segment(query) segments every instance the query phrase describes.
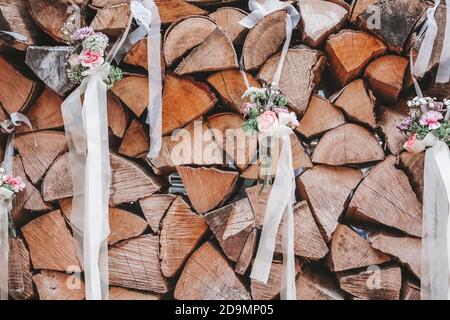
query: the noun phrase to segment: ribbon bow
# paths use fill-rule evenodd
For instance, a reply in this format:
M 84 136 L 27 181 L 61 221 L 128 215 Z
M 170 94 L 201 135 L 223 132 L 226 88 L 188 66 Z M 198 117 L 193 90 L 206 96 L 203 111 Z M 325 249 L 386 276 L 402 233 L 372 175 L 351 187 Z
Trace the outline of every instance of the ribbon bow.
M 427 9 L 427 19 L 417 37 L 418 40 L 423 39 L 416 61 L 412 68 L 414 76 L 422 77 L 428 68 L 434 46 L 435 41 L 438 31 L 438 27 L 435 18 L 435 13 L 441 2 L 441 0 L 434 0 L 434 6 Z M 450 0 L 445 0 L 446 6 L 446 22 L 445 33 L 436 80 L 437 83 L 446 83 L 450 81 Z
M 8 300 L 8 282 L 9 272 L 8 268 L 9 260 L 9 219 L 8 215 L 12 208 L 12 202 L 11 200 L 14 192 L 0 187 L 0 300 Z M 20 113 L 12 113 L 9 119 L 2 121 L 0 125 L 1 130 L 9 135 L 5 151 L 5 154 L 3 164 L 5 170 L 7 174 L 11 174 L 13 167 L 14 146 L 15 136 L 15 129 L 24 123 L 32 129 L 31 121 L 24 115 Z

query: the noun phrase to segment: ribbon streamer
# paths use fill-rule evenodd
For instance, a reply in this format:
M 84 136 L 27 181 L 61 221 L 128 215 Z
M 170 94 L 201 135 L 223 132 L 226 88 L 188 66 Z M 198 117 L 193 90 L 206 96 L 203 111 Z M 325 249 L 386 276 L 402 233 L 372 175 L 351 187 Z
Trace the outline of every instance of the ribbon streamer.
M 425 146 L 430 146 L 425 155 L 424 180 L 423 215 L 422 254 L 421 277 L 421 300 L 446 300 L 450 299 L 450 288 L 449 284 L 450 266 L 449 260 L 450 254 L 450 154 L 448 146 L 431 134 L 428 134 L 423 141 Z
M 9 267 L 9 222 L 8 215 L 12 208 L 12 197 L 14 193 L 11 191 L 0 187 L 0 300 L 7 300 L 9 291 L 8 287 Z M 12 174 L 13 168 L 13 161 L 15 136 L 14 129 L 24 123 L 32 129 L 32 126 L 28 118 L 24 115 L 20 113 L 12 113 L 10 116 L 11 120 L 5 120 L 0 123 L 1 130 L 9 134 L 8 140 L 7 142 L 3 164 L 6 174 Z
M 86 300 L 107 300 L 109 288 L 107 240 L 110 231 L 109 226 L 109 211 L 110 169 L 108 134 L 106 86 L 104 82 L 108 75 L 111 61 L 115 59 L 120 61 L 133 44 L 148 35 L 148 47 L 149 79 L 149 98 L 149 107 L 151 101 L 153 106 L 149 110 L 150 126 L 152 141 L 151 155 L 158 154 L 161 143 L 161 90 L 160 53 L 160 21 L 157 7 L 152 0 L 131 1 L 131 15 L 126 28 L 120 39 L 114 44 L 104 64 L 96 69 L 87 71 L 81 85 L 62 103 L 62 110 L 69 150 L 69 159 L 74 193 L 70 220 L 75 237 L 78 243 L 78 253 L 80 261 L 84 267 Z M 130 34 L 131 25 L 133 17 L 140 26 Z M 154 67 L 151 63 L 154 60 L 158 60 Z M 81 102 L 81 97 L 84 93 L 84 103 Z
M 273 137 L 281 140 L 281 150 L 275 180 L 268 201 L 260 241 L 250 277 L 266 284 L 269 278 L 275 249 L 276 235 L 283 220 L 283 233 L 282 246 L 284 259 L 283 264 L 283 279 L 280 294 L 283 300 L 296 300 L 295 274 L 294 232 L 293 213 L 293 207 L 295 200 L 295 177 L 292 162 L 291 144 L 289 136 L 294 132 L 287 126 L 289 121 L 280 114 L 280 124 L 278 130 L 274 133 Z M 281 74 L 291 39 L 293 30 L 300 21 L 300 13 L 289 3 L 281 2 L 277 0 L 268 0 L 261 4 L 255 0 L 249 0 L 249 8 L 252 12 L 238 23 L 247 28 L 252 28 L 265 16 L 275 11 L 283 9 L 287 11 L 286 20 L 286 37 L 272 82 L 277 87 L 280 80 Z M 241 69 L 247 88 L 249 84 L 245 74 Z
M 147 63 L 149 94 L 148 115 L 147 121 L 150 129 L 149 135 L 151 143 L 149 152 L 147 158 L 151 160 L 158 158 L 162 143 L 162 89 L 161 66 L 161 58 L 160 54 L 161 46 L 161 23 L 158 8 L 153 0 L 135 0 L 131 2 L 131 9 L 132 15 L 139 25 L 137 29 L 130 33 L 116 56 L 116 61 L 120 62 L 128 51 L 139 41 L 147 36 Z
M 434 47 L 435 40 L 438 33 L 438 27 L 435 18 L 435 14 L 437 9 L 441 3 L 441 0 L 434 0 L 434 6 L 427 10 L 427 19 L 417 37 L 417 41 L 422 40 L 422 43 L 417 56 L 415 64 L 412 64 L 412 73 L 414 76 L 421 77 L 424 75 L 428 68 Z M 450 81 L 450 0 L 445 0 L 446 6 L 446 22 L 445 33 L 436 80 L 437 83 L 446 83 Z
M 79 258 L 84 267 L 86 299 L 93 300 L 108 299 L 108 285 L 107 238 L 109 234 L 108 208 L 109 198 L 110 171 L 107 114 L 107 88 L 104 82 L 108 75 L 110 66 L 107 62 L 101 66 L 93 70 L 84 78 L 80 86 L 71 93 L 61 106 L 69 150 L 69 159 L 73 188 L 73 196 L 70 220 L 74 235 L 78 243 Z M 83 105 L 80 98 L 84 93 L 84 100 Z

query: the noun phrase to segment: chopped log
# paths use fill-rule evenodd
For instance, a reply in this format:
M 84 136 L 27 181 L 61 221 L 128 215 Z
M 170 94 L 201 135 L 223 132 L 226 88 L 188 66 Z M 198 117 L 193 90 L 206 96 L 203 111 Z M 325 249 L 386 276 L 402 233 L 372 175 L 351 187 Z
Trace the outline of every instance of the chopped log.
M 40 300 L 85 300 L 85 295 L 84 282 L 77 278 L 75 283 L 71 283 L 76 276 L 67 274 L 62 272 L 47 270 L 43 270 L 40 272 L 33 276 L 33 280 L 36 285 Z
M 386 144 L 390 152 L 394 155 L 398 155 L 402 150 L 403 146 L 407 139 L 407 136 L 398 129 L 397 126 L 407 115 L 407 112 L 404 111 L 397 107 L 380 107 L 380 119 L 379 123 L 381 131 L 384 136 Z
M 299 0 L 298 4 L 302 18 L 302 39 L 306 45 L 314 48 L 319 47 L 328 35 L 335 33 L 341 29 L 347 21 L 348 15 L 348 11 L 338 4 L 328 1 L 303 0 Z
M 206 84 L 199 82 L 187 77 L 180 77 L 170 74 L 166 76 L 163 97 L 162 130 L 164 135 L 171 133 L 175 129 L 182 127 L 209 111 L 217 103 L 217 99 Z M 189 105 L 189 109 L 185 107 Z
M 250 300 L 251 298 L 249 293 L 243 284 L 237 277 L 226 259 L 214 245 L 210 242 L 206 242 L 194 252 L 188 260 L 176 285 L 174 296 L 176 300 Z
M 43 212 L 52 210 L 52 205 L 45 203 L 40 193 L 31 183 L 26 176 L 21 158 L 18 155 L 14 157 L 13 164 L 13 171 L 15 176 L 21 177 L 25 184 L 25 189 L 21 192 L 16 195 L 14 199 L 14 203 L 12 213 L 14 220 L 15 225 L 19 227 L 33 219 L 34 215 L 28 212 Z
M 373 15 L 374 11 L 373 12 L 374 5 L 380 0 L 356 0 L 353 7 L 352 14 L 350 20 L 352 23 L 356 22 L 358 18 L 362 13 L 367 12 L 371 12 Z
M 162 185 L 160 181 L 155 177 L 146 173 L 141 167 L 130 161 L 115 154 L 111 153 L 110 157 L 111 159 L 112 179 L 110 197 L 110 206 L 116 206 L 121 203 L 132 202 L 147 197 L 161 189 Z M 57 158 L 47 172 L 43 180 L 42 189 L 43 198 L 47 201 L 52 201 L 73 196 L 72 184 L 69 165 L 68 152 Z
M 254 228 L 254 217 L 249 200 L 245 198 L 243 199 L 209 213 L 204 216 L 205 221 L 209 226 L 227 258 L 232 261 L 236 262 L 240 256 L 249 236 Z
M 31 106 L 25 113 L 32 125 L 32 129 L 26 125 L 22 125 L 16 128 L 16 132 L 20 133 L 24 132 L 44 130 L 53 129 L 58 129 L 64 126 L 61 110 L 62 99 L 55 93 L 47 87 L 39 97 Z
M 130 7 L 127 3 L 123 5 L 120 5 L 108 7 L 103 8 L 98 10 L 90 26 L 96 31 L 101 32 L 112 38 L 116 38 L 120 36 L 127 26 L 131 14 Z
M 407 69 L 409 65 L 409 59 L 396 55 L 386 55 L 372 61 L 367 67 L 365 71 L 364 76 L 367 80 L 370 88 L 374 93 L 376 97 L 389 103 L 396 103 L 401 92 L 404 87 L 404 81 L 407 74 Z
M 390 261 L 390 257 L 378 250 L 374 249 L 369 241 L 363 238 L 357 233 L 346 225 L 338 224 L 332 236 L 331 242 L 330 255 L 329 254 L 330 269 L 335 272 L 381 264 Z
M 388 266 L 390 267 L 378 268 L 373 268 L 368 270 L 355 273 L 348 272 L 342 273 L 338 273 L 339 284 L 341 288 L 358 299 L 367 300 L 399 300 L 401 287 L 401 268 L 394 266 Z
M 257 145 L 258 141 L 256 135 L 249 135 L 242 129 L 244 120 L 242 116 L 234 113 L 219 113 L 221 114 L 216 114 L 208 118 L 208 124 L 211 129 L 217 143 L 223 151 L 227 154 L 230 159 L 240 170 L 244 170 L 254 158 L 257 151 Z
M 422 202 L 424 191 L 423 193 L 424 183 L 424 168 L 425 154 L 424 152 L 420 153 L 402 152 L 399 157 L 400 163 L 408 177 L 412 187 L 416 194 L 419 201 Z
M 241 71 L 232 69 L 211 74 L 206 80 L 210 86 L 212 86 L 217 93 L 222 103 L 228 106 L 238 113 L 243 113 L 243 107 L 244 101 L 242 97 L 247 88 Z M 255 87 L 260 87 L 260 85 L 256 79 L 250 74 L 246 73 L 247 78 L 250 86 Z
M 32 183 L 35 184 L 40 181 L 45 173 L 55 160 L 58 157 L 62 154 L 67 151 L 66 137 L 64 133 L 53 131 L 41 131 L 35 132 L 21 134 L 16 137 L 15 145 L 21 156 L 25 170 Z
M 256 249 L 257 241 L 257 229 L 253 229 L 251 233 L 249 235 L 247 239 L 239 257 L 236 263 L 234 271 L 240 275 L 244 275 L 249 267 L 253 257 L 253 255 Z
M 39 30 L 32 18 L 28 10 L 27 0 L 4 0 L 0 5 L 0 30 L 17 33 L 24 37 L 20 39 L 17 38 L 2 32 L 0 32 L 0 42 L 3 41 L 9 46 L 21 51 L 25 51 L 28 46 L 34 45 L 40 41 L 39 36 L 40 38 Z
M 426 70 L 428 72 L 439 64 L 444 42 L 445 34 L 445 28 L 438 28 L 436 37 L 433 44 L 433 48 L 429 64 Z M 437 26 L 441 26 L 445 25 L 446 21 L 446 5 L 442 2 L 437 8 L 434 16 L 436 21 Z M 417 41 L 414 46 L 414 49 L 418 52 L 423 41 L 423 38 L 421 41 Z M 429 96 L 435 97 L 435 95 L 431 95 Z M 448 97 L 448 95 L 445 96 Z
M 144 215 L 153 232 L 156 233 L 159 231 L 161 222 L 163 217 L 164 216 L 174 200 L 176 199 L 176 195 L 166 194 L 155 194 L 145 198 L 139 200 L 139 204 Z
M 110 208 L 110 224 L 111 232 L 108 239 L 108 243 L 111 245 L 123 240 L 124 240 L 141 235 L 144 232 L 148 225 L 145 220 L 136 215 L 124 210 L 117 208 Z
M 126 288 L 118 287 L 111 286 L 109 289 L 109 300 L 161 300 L 161 295 L 159 294 L 148 292 L 144 292 L 132 290 Z
M 179 75 L 184 75 L 201 72 L 207 72 L 224 70 L 238 68 L 238 63 L 237 56 L 231 41 L 220 27 L 217 27 L 204 41 L 190 52 L 182 61 L 175 70 L 174 72 Z
M 110 285 L 119 286 L 138 290 L 151 291 L 158 293 L 166 293 L 171 289 L 171 285 L 167 279 L 162 275 L 158 256 L 159 246 L 159 241 L 158 236 L 148 235 L 129 240 L 109 249 L 109 279 Z
M 286 97 L 290 106 L 297 113 L 301 115 L 305 112 L 310 100 L 312 94 L 319 83 L 322 71 L 325 66 L 326 57 L 318 51 L 304 48 L 298 49 L 289 49 L 283 66 L 279 84 L 279 88 Z M 279 62 L 280 53 L 268 59 L 261 68 L 257 78 L 270 84 Z
M 345 124 L 327 132 L 321 139 L 313 152 L 312 159 L 313 163 L 317 163 L 333 165 L 360 164 L 383 160 L 385 157 L 384 152 L 377 140 L 368 130 L 358 125 L 349 123 Z
M 155 2 L 158 7 L 161 19 L 161 24 L 166 25 L 171 24 L 179 19 L 194 15 L 200 15 L 208 13 L 204 10 L 183 0 L 156 0 Z
M 144 69 L 148 70 L 147 46 L 147 37 L 138 41 L 127 53 L 123 59 L 123 61 L 127 64 L 135 66 L 144 68 Z M 160 50 L 161 60 L 161 70 L 162 74 L 165 74 L 165 64 L 163 60 L 162 52 Z
M 138 41 L 130 50 L 125 56 L 123 60 L 126 64 L 128 64 L 141 67 L 147 70 L 148 70 L 147 45 L 147 38 Z
M 373 19 L 374 10 L 369 10 L 362 13 L 358 18 L 358 25 L 363 28 L 364 28 L 382 38 L 389 46 L 390 50 L 400 53 L 404 48 L 409 36 L 415 27 L 418 21 L 429 5 L 419 0 L 399 0 L 397 1 L 381 0 L 374 4 L 373 4 L 379 17 L 379 25 L 375 26 Z
M 193 16 L 191 17 L 184 18 L 177 21 L 169 27 L 165 34 L 163 49 L 164 58 L 167 66 L 171 66 L 193 48 L 203 43 L 216 28 L 216 24 L 209 18 L 201 16 Z
M 60 96 L 65 96 L 70 91 L 76 87 L 76 85 L 68 79 L 66 70 L 67 56 L 71 53 L 72 48 L 68 46 L 59 46 L 53 47 L 45 46 L 41 47 L 37 46 L 29 46 L 26 53 L 25 62 L 36 75 L 43 82 Z
M 278 297 L 280 293 L 280 288 L 282 288 L 283 270 L 283 266 L 281 263 L 273 261 L 272 264 L 267 284 L 251 279 L 251 283 L 250 287 L 253 300 L 272 300 Z M 298 273 L 300 267 L 296 259 L 296 273 Z
M 148 223 L 144 219 L 133 213 L 119 208 L 113 208 L 109 207 L 109 219 L 110 233 L 108 237 L 108 244 L 113 245 L 121 241 L 136 237 L 142 235 L 148 226 Z M 66 198 L 58 201 L 63 214 L 69 221 L 70 219 L 72 207 L 72 198 Z
M 248 13 L 238 8 L 228 7 L 218 8 L 215 12 L 213 12 L 208 16 L 220 27 L 221 27 L 230 40 L 235 44 L 242 44 L 244 40 L 248 30 L 246 28 L 239 24 L 239 21 L 246 17 Z
M 243 55 L 243 66 L 246 71 L 253 71 L 260 68 L 268 59 L 278 51 L 286 37 L 286 22 L 285 18 L 287 13 L 283 10 L 279 10 L 267 15 L 259 21 L 257 25 L 249 31 L 244 43 L 242 55 Z M 286 62 L 290 60 L 287 58 Z
M 296 281 L 296 286 L 297 300 L 344 300 L 345 294 L 338 286 L 335 276 L 325 268 L 309 265 L 300 273 Z
M 25 245 L 23 240 L 19 238 L 10 238 L 9 272 L 9 295 L 16 300 L 25 300 L 34 296 L 34 292 L 31 269 L 30 256 L 29 252 Z M 13 285 L 17 283 L 17 286 Z
M 387 159 L 372 169 L 365 179 L 361 183 L 356 190 L 347 210 L 347 216 L 352 219 L 370 222 L 380 223 L 387 226 L 396 228 L 411 235 L 420 237 L 422 233 L 421 227 L 422 217 L 422 208 L 413 191 L 409 183 L 406 175 L 400 170 L 395 168 L 396 157 L 390 155 Z
M 75 24 L 79 24 L 81 26 L 85 25 L 84 17 L 78 13 L 68 10 L 69 5 L 71 5 L 70 1 L 62 0 L 28 0 L 29 8 L 31 15 L 39 27 L 56 41 L 61 42 L 67 41 L 63 31 L 64 23 L 72 16 L 75 20 Z
M 149 151 L 150 143 L 148 135 L 145 126 L 135 119 L 133 119 L 124 136 L 121 144 L 119 148 L 118 152 L 123 155 L 134 158 L 145 158 Z
M 160 243 L 161 248 L 159 256 L 161 260 L 161 268 L 162 272 L 165 277 L 171 277 L 175 276 L 191 253 L 193 252 L 208 229 L 206 224 L 202 217 L 195 214 L 184 201 L 181 197 L 177 197 L 172 203 L 163 220 L 161 232 Z
M 224 163 L 223 158 L 223 152 L 216 142 L 214 141 L 214 137 L 211 131 L 203 121 L 196 120 L 177 132 L 173 132 L 171 136 L 167 136 L 163 137 L 161 151 L 156 159 L 151 160 L 151 163 L 157 173 L 167 175 L 176 172 L 175 166 L 180 165 L 221 165 Z
M 261 229 L 263 225 L 266 208 L 268 200 L 271 190 L 271 185 L 258 185 L 245 189 L 248 198 L 252 207 L 253 212 L 255 217 L 255 226 L 260 229 Z
M 342 167 L 334 167 L 319 165 L 303 173 L 297 180 L 297 191 L 301 198 L 307 200 L 310 208 L 314 216 L 320 230 L 324 238 L 328 243 L 333 233 L 338 225 L 338 219 L 345 208 L 346 202 L 351 192 L 356 188 L 362 177 L 362 173 L 358 170 Z
M 148 89 L 148 80 L 146 77 L 137 75 L 125 76 L 122 80 L 115 83 L 111 91 L 138 117 L 140 117 L 148 105 Z
M 315 221 L 312 213 L 306 201 L 297 203 L 293 208 L 294 212 L 294 243 L 295 255 L 314 261 L 323 258 L 329 251 L 325 242 Z M 282 229 L 280 226 L 277 236 L 276 252 L 282 253 Z
M 404 263 L 412 273 L 420 279 L 421 265 L 421 239 L 417 238 L 407 237 L 400 237 L 382 233 L 378 233 L 376 234 L 372 234 L 368 237 L 373 247 L 383 252 L 396 257 L 400 260 L 400 262 Z
M 308 139 L 312 139 L 332 129 L 345 123 L 345 118 L 341 111 L 333 106 L 327 99 L 314 95 L 313 94 L 310 101 L 307 109 L 301 120 L 297 131 Z
M 146 173 L 141 167 L 126 159 L 111 153 L 111 162 L 112 176 L 110 200 L 110 205 L 115 206 L 122 203 L 132 202 L 150 195 L 158 191 L 162 188 L 161 182 L 153 176 Z
M 12 113 L 20 111 L 26 108 L 34 97 L 37 89 L 35 82 L 25 77 L 8 61 L 4 57 L 0 55 L 0 68 L 2 76 L 2 80 L 0 83 L 0 104 L 8 113 Z
M 127 115 L 119 99 L 110 91 L 108 91 L 107 96 L 107 101 L 108 119 L 109 127 L 114 136 L 121 138 L 124 136 L 128 120 Z
M 420 284 L 414 282 L 409 280 L 403 281 L 401 292 L 401 300 L 421 300 L 421 295 Z
M 79 263 L 77 257 L 77 253 L 76 244 L 65 224 L 65 221 L 60 210 L 56 210 L 35 219 L 26 225 L 21 229 L 29 248 L 31 257 L 32 264 L 34 269 L 46 269 L 64 272 L 75 267 L 79 267 Z
M 202 167 L 196 168 L 181 166 L 177 166 L 177 171 L 180 176 L 193 208 L 199 213 L 205 213 L 216 208 L 225 202 L 233 191 L 239 176 L 238 172 L 226 171 L 222 171 L 218 169 Z
M 384 43 L 377 38 L 365 32 L 349 30 L 342 30 L 340 33 L 330 36 L 326 42 L 325 49 L 327 53 L 330 66 L 330 73 L 336 83 L 340 87 L 344 86 L 360 76 L 368 63 L 373 59 L 383 54 L 387 49 Z
M 370 90 L 367 89 L 363 79 L 359 79 L 352 82 L 342 89 L 342 91 L 337 94 L 336 100 L 333 101 L 336 107 L 340 108 L 350 120 L 370 126 L 372 129 L 377 127 L 375 112 L 375 98 Z

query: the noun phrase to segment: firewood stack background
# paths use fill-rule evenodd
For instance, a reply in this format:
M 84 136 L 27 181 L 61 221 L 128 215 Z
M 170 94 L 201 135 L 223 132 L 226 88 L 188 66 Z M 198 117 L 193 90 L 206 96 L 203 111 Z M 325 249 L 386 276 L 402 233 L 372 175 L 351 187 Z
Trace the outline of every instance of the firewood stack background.
M 285 12 L 273 12 L 250 31 L 237 24 L 248 13 L 247 0 L 156 0 L 162 20 L 164 89 L 163 98 L 163 147 L 159 158 L 151 163 L 145 160 L 149 147 L 148 128 L 145 122 L 148 98 L 146 47 L 145 39 L 135 45 L 120 64 L 126 75 L 108 94 L 108 106 L 112 175 L 109 249 L 110 299 L 279 299 L 282 265 L 281 244 L 277 248 L 268 284 L 254 282 L 249 276 L 261 229 L 270 188 L 256 185 L 257 165 L 242 161 L 233 165 L 234 156 L 243 148 L 251 155 L 256 151 L 255 145 L 236 146 L 235 154 L 224 155 L 225 141 L 214 133 L 242 126 L 242 95 L 246 88 L 238 67 L 240 56 L 251 85 L 256 86 L 271 80 L 285 36 Z M 409 69 L 409 51 L 418 52 L 414 39 L 429 3 L 417 0 L 357 0 L 352 4 L 337 0 L 300 0 L 293 3 L 302 14 L 300 26 L 295 30 L 281 78 L 280 89 L 288 98 L 290 107 L 302 121 L 291 141 L 297 178 L 297 203 L 295 207 L 295 248 L 298 275 L 296 282 L 298 299 L 418 299 L 420 295 L 420 267 L 423 155 L 401 152 L 405 138 L 395 126 L 407 113 L 406 100 L 414 96 Z M 67 218 L 70 213 L 72 191 L 69 173 L 67 148 L 60 108 L 61 102 L 74 86 L 67 81 L 64 70 L 67 52 L 62 31 L 63 24 L 72 16 L 115 39 L 123 32 L 130 14 L 128 0 L 0 0 L 0 30 L 17 32 L 27 37 L 25 42 L 0 33 L 0 117 L 5 120 L 11 112 L 22 112 L 30 118 L 34 131 L 24 126 L 17 128 L 15 174 L 27 179 L 26 190 L 15 199 L 14 218 L 19 237 L 12 240 L 11 278 L 22 272 L 25 291 L 12 295 L 12 299 L 84 299 L 84 289 L 75 244 Z M 172 141 L 171 134 L 181 128 L 203 133 L 204 148 L 214 146 L 217 157 L 204 159 L 200 156 L 204 150 L 197 144 L 193 155 L 173 161 L 170 154 L 180 141 Z M 433 80 L 444 31 L 441 27 L 429 71 L 420 82 L 430 96 L 449 95 L 450 86 L 437 88 Z M 176 172 L 181 179 L 187 194 L 170 194 L 169 177 Z M 436 16 L 440 26 L 445 25 L 445 7 L 441 5 Z M 81 14 L 66 9 L 74 2 L 81 7 Z M 243 133 L 226 139 L 244 139 Z M 1 134 L 3 146 L 8 136 Z

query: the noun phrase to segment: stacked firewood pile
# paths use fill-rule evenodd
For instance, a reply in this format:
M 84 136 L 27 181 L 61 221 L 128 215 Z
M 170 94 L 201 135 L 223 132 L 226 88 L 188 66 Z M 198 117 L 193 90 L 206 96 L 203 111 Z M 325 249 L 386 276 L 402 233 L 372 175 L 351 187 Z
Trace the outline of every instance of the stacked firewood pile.
M 282 274 L 282 249 L 278 244 L 268 284 L 257 283 L 249 276 L 263 222 L 270 187 L 257 184 L 258 166 L 250 160 L 256 152 L 256 143 L 237 144 L 246 138 L 241 129 L 243 121 L 241 96 L 247 87 L 238 68 L 241 55 L 243 67 L 252 87 L 271 81 L 285 37 L 285 11 L 268 14 L 250 31 L 237 23 L 248 13 L 247 0 L 159 0 L 163 39 L 163 145 L 159 158 L 151 162 L 145 159 L 150 144 L 146 119 L 148 99 L 146 40 L 137 43 L 120 64 L 126 75 L 108 94 L 112 180 L 110 204 L 109 269 L 111 299 L 274 299 L 279 297 Z M 419 0 L 356 0 L 351 4 L 337 0 L 298 0 L 294 4 L 301 13 L 301 22 L 294 32 L 280 81 L 280 89 L 301 121 L 295 136 L 291 136 L 298 202 L 295 206 L 295 250 L 298 264 L 297 299 L 419 299 L 420 293 L 421 208 L 423 155 L 401 152 L 405 138 L 395 126 L 407 113 L 406 100 L 414 95 L 409 70 L 409 51 L 416 52 L 414 38 L 429 4 Z M 33 131 L 25 126 L 17 128 L 14 173 L 26 179 L 26 190 L 15 199 L 13 216 L 19 237 L 11 240 L 12 249 L 21 254 L 11 264 L 12 278 L 21 268 L 25 290 L 11 296 L 15 299 L 84 299 L 82 273 L 68 219 L 72 194 L 66 141 L 60 107 L 62 100 L 75 87 L 68 82 L 64 71 L 68 49 L 64 43 L 63 27 L 68 20 L 77 20 L 115 39 L 124 31 L 130 14 L 128 0 L 0 0 L 0 30 L 16 32 L 27 37 L 23 40 L 0 32 L 0 119 L 6 119 L 12 112 L 22 112 L 31 120 Z M 434 71 L 443 36 L 439 31 L 436 52 L 422 85 L 433 95 L 449 93 L 449 88 L 437 88 L 433 84 Z M 185 190 L 169 186 L 175 173 L 180 177 Z M 174 156 L 181 144 L 191 150 L 193 154 Z M 438 24 L 445 23 L 445 6 L 437 11 Z M 176 135 L 181 127 L 192 133 L 191 140 Z M 82 11 L 66 10 L 72 4 L 78 4 Z M 228 129 L 236 129 L 233 136 L 223 134 Z M 195 132 L 200 135 L 200 143 L 194 141 Z M 237 154 L 249 155 L 237 162 Z M 235 148 L 225 148 L 232 140 Z M 8 135 L 1 134 L 2 144 Z

